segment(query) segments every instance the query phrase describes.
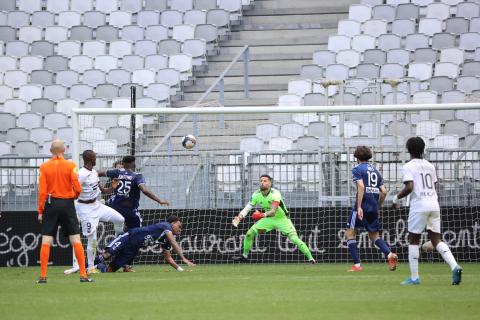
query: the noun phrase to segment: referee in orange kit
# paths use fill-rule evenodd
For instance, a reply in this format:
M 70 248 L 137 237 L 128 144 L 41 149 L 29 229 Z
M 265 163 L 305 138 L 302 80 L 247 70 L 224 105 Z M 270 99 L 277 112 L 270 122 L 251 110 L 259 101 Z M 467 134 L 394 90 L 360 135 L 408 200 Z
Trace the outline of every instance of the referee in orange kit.
M 74 205 L 74 201 L 79 195 L 82 190 L 78 178 L 76 165 L 72 161 L 68 161 L 64 159 L 65 146 L 63 141 L 59 140 L 53 140 L 51 147 L 52 158 L 40 166 L 39 183 L 38 208 L 38 220 L 42 225 L 42 244 L 40 252 L 40 257 L 41 273 L 37 283 L 47 283 L 47 268 L 50 252 L 50 246 L 54 236 L 56 235 L 58 226 L 60 225 L 72 244 L 80 269 L 80 282 L 93 282 L 93 280 L 88 278 L 85 267 L 85 261 L 84 250 L 80 239 L 78 221 Z

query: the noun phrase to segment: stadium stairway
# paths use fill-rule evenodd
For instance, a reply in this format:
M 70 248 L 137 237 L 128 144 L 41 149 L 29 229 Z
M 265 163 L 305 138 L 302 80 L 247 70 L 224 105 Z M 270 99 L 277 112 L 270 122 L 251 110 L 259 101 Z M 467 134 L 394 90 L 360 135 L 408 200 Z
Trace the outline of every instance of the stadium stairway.
M 276 105 L 278 96 L 287 92 L 288 81 L 299 77 L 299 71 L 302 65 L 310 63 L 313 51 L 326 48 L 329 35 L 336 33 L 338 21 L 347 17 L 350 4 L 359 2 L 352 0 L 329 1 L 306 0 L 295 1 L 285 0 L 256 0 L 252 9 L 244 11 L 239 25 L 233 26 L 228 40 L 220 42 L 220 55 L 209 57 L 207 70 L 194 72 L 195 82 L 192 86 L 184 87 L 182 100 L 172 101 L 172 107 L 183 107 L 192 105 L 206 91 L 238 53 L 244 45 L 248 45 L 250 49 L 249 78 L 249 98 L 243 97 L 243 62 L 236 63 L 225 78 L 225 106 L 269 106 Z M 241 118 L 225 116 L 225 129 L 208 130 L 209 136 L 202 135 L 202 150 L 238 150 L 239 141 L 243 137 L 255 135 L 255 129 L 260 120 L 268 121 L 265 115 L 245 115 Z M 172 116 L 163 121 L 145 127 L 146 140 L 144 151 L 151 150 L 159 139 L 164 136 L 177 121 L 179 117 Z M 189 118 L 171 138 L 175 141 L 179 141 L 182 135 L 191 132 L 192 125 Z M 219 96 L 217 87 L 204 101 L 217 101 Z M 172 143 L 173 151 L 181 149 L 180 143 Z M 212 127 L 218 127 L 218 120 Z M 233 135 L 231 128 L 235 128 Z

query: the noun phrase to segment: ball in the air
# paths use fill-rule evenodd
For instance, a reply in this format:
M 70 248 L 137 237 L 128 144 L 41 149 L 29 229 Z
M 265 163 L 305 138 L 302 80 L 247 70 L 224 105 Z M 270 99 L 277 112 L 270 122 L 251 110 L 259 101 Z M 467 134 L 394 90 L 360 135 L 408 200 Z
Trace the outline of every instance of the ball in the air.
M 194 135 L 188 134 L 189 135 L 185 135 L 182 139 L 182 146 L 187 149 L 191 149 L 195 146 L 196 142 L 196 139 Z
M 421 247 L 423 252 L 433 252 L 434 248 L 434 247 L 431 241 L 425 241 L 427 242 L 423 243 Z

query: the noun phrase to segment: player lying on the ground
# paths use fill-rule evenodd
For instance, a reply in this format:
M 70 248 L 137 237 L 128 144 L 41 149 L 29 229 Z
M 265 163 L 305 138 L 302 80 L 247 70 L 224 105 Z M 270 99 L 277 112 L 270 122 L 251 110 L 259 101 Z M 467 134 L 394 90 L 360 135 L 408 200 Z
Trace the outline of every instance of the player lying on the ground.
M 402 167 L 402 171 L 404 187 L 393 199 L 393 207 L 398 208 L 402 198 L 411 195 L 410 202 L 410 207 L 408 217 L 408 237 L 409 243 L 408 250 L 409 264 L 411 276 L 401 283 L 403 285 L 416 285 L 420 284 L 418 268 L 419 250 L 419 246 L 421 235 L 426 228 L 430 239 L 433 245 L 452 270 L 452 285 L 460 285 L 462 274 L 462 269 L 458 264 L 450 250 L 447 244 L 441 241 L 441 227 L 440 208 L 435 186 L 437 179 L 435 168 L 429 161 L 423 159 L 425 144 L 422 138 L 418 137 L 413 137 L 407 140 L 406 147 L 412 159 Z
M 373 165 L 368 162 L 372 157 L 372 153 L 369 147 L 363 146 L 358 146 L 354 152 L 354 156 L 359 164 L 352 169 L 352 176 L 357 188 L 357 193 L 354 204 L 347 223 L 346 237 L 349 251 L 354 264 L 348 271 L 357 272 L 363 270 L 360 260 L 356 240 L 357 228 L 365 228 L 368 232 L 369 238 L 383 253 L 388 262 L 390 271 L 396 270 L 397 262 L 397 255 L 391 251 L 389 247 L 379 235 L 381 229 L 379 221 L 380 209 L 387 194 L 381 174 Z
M 84 166 L 78 171 L 78 175 L 82 190 L 76 202 L 75 206 L 76 212 L 81 224 L 82 233 L 87 239 L 87 251 L 88 273 L 94 273 L 98 272 L 94 267 L 94 259 L 96 254 L 97 244 L 97 229 L 99 221 L 106 222 L 113 222 L 116 237 L 123 233 L 124 219 L 122 215 L 113 209 L 103 204 L 99 200 L 99 196 L 104 190 L 100 184 L 97 172 L 94 168 L 96 164 L 96 155 L 94 151 L 90 150 L 85 150 L 82 155 Z M 78 272 L 79 268 L 78 264 L 74 264 L 72 268 L 64 271 L 65 275 Z
M 182 224 L 178 217 L 174 216 L 170 216 L 166 221 L 143 227 L 131 229 L 128 232 L 121 235 L 115 239 L 106 247 L 104 252 L 98 255 L 95 259 L 95 263 L 100 271 L 105 272 L 114 272 L 123 266 L 131 264 L 138 253 L 139 249 L 157 244 L 161 244 L 166 262 L 178 271 L 184 271 L 184 269 L 178 265 L 172 257 L 171 252 L 172 248 L 186 265 L 191 266 L 196 266 L 184 256 L 180 247 L 176 241 L 174 235 L 179 235 L 182 230 Z M 107 262 L 111 257 L 111 262 Z
M 256 211 L 251 217 L 255 220 L 259 220 L 247 231 L 244 241 L 243 255 L 233 257 L 232 260 L 244 262 L 248 260 L 248 254 L 252 248 L 254 237 L 260 233 L 268 232 L 272 230 L 279 230 L 282 234 L 287 236 L 291 242 L 295 244 L 311 263 L 316 263 L 307 245 L 299 238 L 296 230 L 292 222 L 288 217 L 288 212 L 280 192 L 276 189 L 272 188 L 272 178 L 265 174 L 260 177 L 260 189 L 253 194 L 250 201 L 240 213 L 233 219 L 232 223 L 236 228 L 240 221 L 244 219 L 251 209 L 258 204 L 263 208 L 264 213 Z

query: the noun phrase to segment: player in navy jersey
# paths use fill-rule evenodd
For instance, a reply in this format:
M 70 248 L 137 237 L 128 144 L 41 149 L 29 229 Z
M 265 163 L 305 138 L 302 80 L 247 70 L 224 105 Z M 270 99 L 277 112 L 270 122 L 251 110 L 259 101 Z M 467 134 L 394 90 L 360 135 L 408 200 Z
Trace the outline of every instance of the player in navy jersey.
M 98 172 L 99 176 L 106 176 L 113 179 L 116 179 L 117 183 L 113 196 L 109 199 L 107 204 L 121 214 L 125 219 L 125 225 L 127 230 L 141 226 L 141 218 L 138 211 L 141 192 L 151 199 L 162 205 L 169 205 L 168 201 L 160 199 L 151 191 L 146 187 L 145 180 L 142 174 L 135 172 L 135 156 L 125 156 L 122 160 L 123 168 L 110 169 L 105 172 Z
M 357 228 L 365 228 L 368 232 L 369 237 L 384 254 L 388 262 L 390 271 L 395 271 L 398 259 L 396 254 L 392 252 L 383 239 L 379 237 L 380 226 L 379 219 L 379 211 L 387 194 L 381 174 L 373 165 L 368 162 L 372 157 L 372 152 L 367 146 L 358 146 L 354 152 L 354 156 L 359 164 L 352 169 L 353 182 L 356 184 L 357 192 L 356 199 L 348 220 L 346 234 L 348 248 L 354 264 L 348 271 L 358 272 L 363 270 L 360 260 L 356 240 L 355 241 Z
M 171 255 L 171 248 L 175 251 L 185 264 L 189 266 L 194 266 L 194 264 L 184 256 L 180 247 L 176 241 L 173 235 L 180 235 L 182 228 L 182 224 L 178 217 L 172 216 L 165 221 L 155 224 L 138 228 L 134 228 L 116 238 L 106 247 L 104 252 L 96 257 L 95 262 L 97 268 L 103 272 L 115 272 L 121 267 L 126 264 L 130 264 L 138 253 L 140 248 L 158 244 L 161 245 L 166 262 L 179 272 L 185 270 L 177 264 Z M 110 264 L 106 262 L 112 257 Z

